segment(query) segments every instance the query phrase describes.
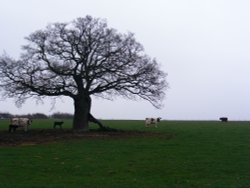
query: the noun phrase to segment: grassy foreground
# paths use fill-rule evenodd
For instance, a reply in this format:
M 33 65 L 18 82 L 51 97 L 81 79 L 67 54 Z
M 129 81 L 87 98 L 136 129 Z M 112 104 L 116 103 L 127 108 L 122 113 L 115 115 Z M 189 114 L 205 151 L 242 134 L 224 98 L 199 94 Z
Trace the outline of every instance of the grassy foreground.
M 70 187 L 75 188 L 82 187 L 99 188 L 164 188 L 168 187 L 173 188 L 204 188 L 208 187 L 215 188 L 250 188 L 250 122 L 231 122 L 227 123 L 198 121 L 197 122 L 187 121 L 164 121 L 160 123 L 158 128 L 151 127 L 146 129 L 143 125 L 143 121 L 103 121 L 111 127 L 124 129 L 154 132 L 161 132 L 160 136 L 138 136 L 115 138 L 111 137 L 103 138 L 85 138 L 73 140 L 67 140 L 35 145 L 5 146 L 0 146 L 0 187 L 9 188 L 25 188 L 32 187 L 36 188 L 51 187 L 66 188 Z M 48 120 L 38 120 L 33 122 L 32 129 L 46 128 L 52 128 L 52 123 Z M 6 122 L 0 121 L 0 130 L 6 131 Z M 69 127 L 71 122 L 69 120 L 64 127 Z

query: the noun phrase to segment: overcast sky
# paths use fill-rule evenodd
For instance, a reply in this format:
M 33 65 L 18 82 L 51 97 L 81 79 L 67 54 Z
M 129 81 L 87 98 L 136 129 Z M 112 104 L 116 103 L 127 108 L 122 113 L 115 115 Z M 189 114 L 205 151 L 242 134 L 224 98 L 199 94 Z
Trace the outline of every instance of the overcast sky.
M 200 120 L 214 120 L 223 115 L 235 120 L 250 120 L 250 0 L 244 0 L 0 0 L 0 54 L 7 53 L 13 57 L 18 58 L 21 51 L 21 45 L 26 44 L 24 37 L 39 29 L 43 29 L 50 23 L 71 21 L 78 17 L 92 16 L 106 19 L 109 26 L 116 29 L 121 33 L 134 32 L 136 38 L 144 47 L 148 55 L 156 58 L 164 71 L 168 73 L 167 81 L 171 86 L 166 92 L 166 98 L 163 102 L 164 107 L 158 110 L 146 101 L 130 101 L 118 97 L 113 101 L 106 101 L 102 99 L 93 98 L 93 104 L 92 113 L 99 118 L 110 119 L 143 119 L 147 117 L 161 117 L 165 119 Z M 22 108 L 17 108 L 14 104 L 13 99 L 0 100 L 0 111 L 18 114 L 39 112 L 49 114 L 59 111 L 73 113 L 73 103 L 70 99 L 64 98 L 57 101 L 56 105 L 52 110 L 50 100 L 38 105 L 34 100 L 28 100 Z

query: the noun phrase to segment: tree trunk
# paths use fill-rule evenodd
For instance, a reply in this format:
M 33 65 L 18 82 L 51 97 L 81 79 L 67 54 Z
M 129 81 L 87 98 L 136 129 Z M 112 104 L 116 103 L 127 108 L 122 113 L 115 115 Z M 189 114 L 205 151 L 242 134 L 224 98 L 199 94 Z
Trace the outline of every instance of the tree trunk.
M 91 100 L 90 96 L 78 96 L 74 98 L 74 105 L 75 109 L 73 123 L 73 130 L 80 131 L 88 131 L 89 129 L 89 124 L 87 123 L 92 122 L 98 124 L 100 128 L 100 130 L 105 131 L 116 131 L 116 129 L 113 129 L 105 126 L 90 113 L 91 105 Z
M 89 127 L 88 122 L 88 115 L 90 111 L 91 105 L 91 98 L 88 96 L 79 96 L 75 98 L 74 99 L 74 107 L 75 109 L 73 123 L 73 129 L 75 130 L 84 131 L 88 131 Z

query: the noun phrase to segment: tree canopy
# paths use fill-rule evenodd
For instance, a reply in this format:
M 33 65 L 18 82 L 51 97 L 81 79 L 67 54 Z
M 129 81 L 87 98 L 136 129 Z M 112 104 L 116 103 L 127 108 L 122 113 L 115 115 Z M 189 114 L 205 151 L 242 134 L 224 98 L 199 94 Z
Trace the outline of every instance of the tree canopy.
M 166 75 L 160 68 L 156 60 L 145 54 L 143 46 L 135 40 L 134 34 L 130 33 L 122 34 L 118 33 L 115 29 L 108 27 L 106 21 L 95 17 L 87 16 L 68 23 L 57 23 L 48 25 L 44 30 L 38 30 L 26 37 L 27 44 L 22 47 L 22 53 L 19 59 L 15 60 L 5 53 L 0 58 L 0 85 L 3 91 L 3 95 L 10 97 L 14 97 L 18 103 L 22 104 L 28 98 L 32 96 L 39 98 L 66 96 L 73 99 L 75 108 L 73 128 L 88 130 L 88 121 L 94 118 L 90 113 L 91 107 L 91 96 L 93 96 L 111 99 L 116 96 L 123 96 L 130 99 L 136 99 L 140 98 L 148 101 L 156 107 L 160 107 L 167 86 Z

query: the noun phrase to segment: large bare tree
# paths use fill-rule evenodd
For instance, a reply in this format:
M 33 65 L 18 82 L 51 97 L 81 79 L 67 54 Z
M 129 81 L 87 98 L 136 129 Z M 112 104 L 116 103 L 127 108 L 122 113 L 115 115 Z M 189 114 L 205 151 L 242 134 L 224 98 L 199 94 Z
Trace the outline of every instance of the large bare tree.
M 149 57 L 145 53 L 142 45 L 136 41 L 133 33 L 121 34 L 114 29 L 108 27 L 106 21 L 101 19 L 85 16 L 87 17 L 77 19 L 69 23 L 57 23 L 48 25 L 45 30 L 39 30 L 26 37 L 28 44 L 23 46 L 23 52 L 18 60 L 13 59 L 6 54 L 0 55 L 0 81 L 4 96 L 16 98 L 16 101 L 20 104 L 26 101 L 26 99 L 32 96 L 41 99 L 45 97 L 53 97 L 66 96 L 72 98 L 74 102 L 74 112 L 73 129 L 80 130 L 88 130 L 88 122 L 92 121 L 102 126 L 100 122 L 91 115 L 91 96 L 101 97 L 110 99 L 117 95 L 123 96 L 130 99 L 135 99 L 142 98 L 152 103 L 155 107 L 159 107 L 164 96 L 164 92 L 167 86 L 166 77 L 166 73 L 160 70 L 159 66 L 155 59 Z

